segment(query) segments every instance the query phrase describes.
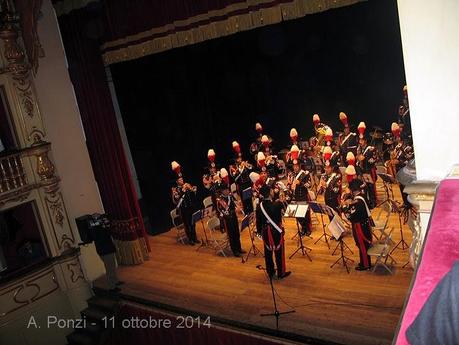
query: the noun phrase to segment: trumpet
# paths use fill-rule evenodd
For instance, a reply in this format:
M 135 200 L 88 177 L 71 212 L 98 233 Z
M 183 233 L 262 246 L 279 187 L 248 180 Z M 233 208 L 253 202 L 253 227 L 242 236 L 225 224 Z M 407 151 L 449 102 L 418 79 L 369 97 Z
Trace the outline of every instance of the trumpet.
M 253 169 L 253 165 L 248 162 L 249 161 L 242 161 L 241 164 L 241 168 L 246 168 L 250 170 Z
M 197 187 L 196 186 L 192 186 L 192 185 L 188 183 L 184 183 L 183 187 L 182 185 L 182 190 L 183 192 L 190 191 L 196 192 L 197 191 Z

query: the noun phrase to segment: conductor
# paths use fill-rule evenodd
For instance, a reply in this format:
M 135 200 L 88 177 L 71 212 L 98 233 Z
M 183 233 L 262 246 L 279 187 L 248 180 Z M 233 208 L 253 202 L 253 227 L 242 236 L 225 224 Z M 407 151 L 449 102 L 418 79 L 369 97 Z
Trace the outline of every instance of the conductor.
M 277 278 L 282 279 L 288 277 L 291 273 L 290 271 L 286 271 L 285 262 L 284 235 L 284 230 L 282 224 L 282 213 L 283 205 L 281 201 L 273 201 L 273 197 L 274 191 L 267 185 L 263 185 L 260 190 L 260 193 L 263 199 L 257 206 L 256 213 L 256 218 L 257 232 L 262 234 L 264 245 L 264 251 L 266 270 L 269 276 L 273 278 L 275 271 L 273 256 L 274 254 L 277 270 Z

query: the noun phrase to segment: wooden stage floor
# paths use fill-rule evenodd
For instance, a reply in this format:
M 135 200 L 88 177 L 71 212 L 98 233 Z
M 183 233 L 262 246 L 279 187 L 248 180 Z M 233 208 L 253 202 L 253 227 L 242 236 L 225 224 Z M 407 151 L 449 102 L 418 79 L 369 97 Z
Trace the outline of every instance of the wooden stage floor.
M 353 264 L 349 275 L 343 266 L 329 267 L 339 257 L 330 255 L 337 242 L 331 241 L 331 250 L 323 241 L 313 244 L 322 233 L 321 225 L 316 223 L 312 234 L 313 240 L 306 238 L 305 245 L 312 248 L 311 262 L 299 253 L 289 260 L 288 256 L 297 248 L 297 240 L 291 239 L 296 232 L 295 222 L 289 219 L 286 223 L 286 266 L 293 274 L 284 280 L 274 281 L 280 311 L 289 311 L 293 306 L 296 312 L 281 317 L 279 327 L 281 331 L 343 344 L 390 344 L 394 335 L 413 273 L 411 267 L 401 268 L 408 260 L 408 250 L 397 250 L 392 254 L 397 262 L 393 276 L 379 269 L 375 273 L 354 271 Z M 247 263 L 241 263 L 241 258 L 216 256 L 213 250 L 177 244 L 175 230 L 149 238 L 152 250 L 150 260 L 139 266 L 119 267 L 119 276 L 125 283 L 122 288 L 123 294 L 199 312 L 204 314 L 266 328 L 275 329 L 275 319 L 271 317 L 261 317 L 259 313 L 269 313 L 273 311 L 270 285 L 264 273 L 255 267 L 260 264 L 264 266 L 263 256 L 250 257 Z M 393 240 L 399 242 L 398 218 L 394 213 L 390 219 L 389 227 L 394 227 Z M 358 262 L 358 251 L 351 236 L 345 240 L 354 253 L 346 255 Z M 249 234 L 245 230 L 241 235 L 244 250 L 249 250 Z M 411 230 L 404 224 L 404 235 L 407 242 L 411 243 Z M 104 286 L 103 280 L 98 280 L 95 286 Z M 262 249 L 261 239 L 256 241 L 257 246 Z M 198 236 L 202 232 L 198 226 Z

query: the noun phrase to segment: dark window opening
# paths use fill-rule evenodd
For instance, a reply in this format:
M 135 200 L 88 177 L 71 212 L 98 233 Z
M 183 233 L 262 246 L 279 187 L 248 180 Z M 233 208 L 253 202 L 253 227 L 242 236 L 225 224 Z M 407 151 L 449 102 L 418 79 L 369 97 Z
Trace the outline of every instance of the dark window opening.
M 29 202 L 1 212 L 0 213 L 0 281 L 14 273 L 18 273 L 47 259 L 48 256 L 41 235 L 41 225 L 36 211 L 34 202 Z

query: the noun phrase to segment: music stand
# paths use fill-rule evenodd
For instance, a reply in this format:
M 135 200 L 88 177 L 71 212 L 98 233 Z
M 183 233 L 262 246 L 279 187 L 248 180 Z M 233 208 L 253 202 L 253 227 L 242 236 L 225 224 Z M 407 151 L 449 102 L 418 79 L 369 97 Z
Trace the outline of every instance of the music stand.
M 252 253 L 253 256 L 257 256 L 260 253 L 263 257 L 263 253 L 256 247 L 254 240 L 255 242 L 255 236 L 254 223 L 253 221 L 255 213 L 253 212 L 244 217 L 242 220 L 241 225 L 241 233 L 246 227 L 248 230 L 251 243 L 251 246 L 245 258 L 242 255 L 241 262 L 243 263 L 247 262 L 251 253 Z
M 384 173 L 378 173 L 377 175 L 380 177 L 383 182 L 383 184 L 386 194 L 386 198 L 389 199 L 391 198 L 394 199 L 393 189 L 392 188 L 392 184 L 398 183 L 397 182 L 392 175 L 391 177 L 391 175 Z M 381 205 L 382 203 L 379 205 L 377 205 L 377 207 Z
M 343 229 L 344 229 L 343 233 L 338 235 L 333 228 L 333 219 L 330 223 L 328 227 L 334 238 L 338 241 L 339 241 L 339 237 L 343 236 L 344 237 L 346 233 L 345 228 L 346 230 L 346 227 L 343 222 L 343 219 L 339 216 L 337 212 L 333 210 L 334 220 L 336 216 L 337 217 L 338 217 L 337 221 L 341 224 L 338 225 Z M 350 248 L 343 240 L 344 250 L 348 250 L 353 256 L 353 252 Z M 340 243 L 338 242 L 332 253 L 333 257 L 340 246 Z
M 391 255 L 401 244 L 401 249 L 404 250 L 408 249 L 409 247 L 407 243 L 404 239 L 402 221 L 402 217 L 405 216 L 405 212 L 406 212 L 405 208 L 401 209 L 398 203 L 394 200 L 394 196 L 392 188 L 392 184 L 397 183 L 397 182 L 392 175 L 382 173 L 378 173 L 378 177 L 379 175 L 383 181 L 384 186 L 386 191 L 387 199 L 378 205 L 377 208 L 388 202 L 392 211 L 398 215 L 399 221 L 399 228 L 401 239 L 395 246 L 390 253 Z
M 289 257 L 289 259 L 292 259 L 294 255 L 301 251 L 303 256 L 307 256 L 308 260 L 312 262 L 312 260 L 307 251 L 312 251 L 312 249 L 308 247 L 304 246 L 300 228 L 298 218 L 304 218 L 308 210 L 309 206 L 307 203 L 300 203 L 298 202 L 293 204 L 289 204 L 284 215 L 285 218 L 295 218 L 297 229 L 297 234 L 298 238 L 297 243 L 297 248 Z
M 292 310 L 284 312 L 279 312 L 277 305 L 273 283 L 272 281 L 273 279 L 271 275 L 269 275 L 265 268 L 263 268 L 260 264 L 256 267 L 261 270 L 264 270 L 269 279 L 271 289 L 274 308 L 274 313 L 263 313 L 259 315 L 263 317 L 268 316 L 275 316 L 276 320 L 276 331 L 278 331 L 279 327 L 279 319 L 281 315 L 289 314 L 295 312 L 295 310 Z
M 332 255 L 334 255 L 334 253 L 339 246 L 341 256 L 329 267 L 332 268 L 341 261 L 343 266 L 345 267 L 348 275 L 350 272 L 347 262 L 349 261 L 353 263 L 353 260 L 345 256 L 345 249 L 347 249 L 353 254 L 352 252 L 345 242 L 343 238 L 346 233 L 346 229 L 344 225 L 338 216 L 335 216 L 331 222 L 329 223 L 328 227 L 334 238 L 339 242 Z
M 393 248 L 390 253 L 391 255 L 401 244 L 401 249 L 404 250 L 408 249 L 409 247 L 408 243 L 404 240 L 403 230 L 402 221 L 402 211 L 397 203 L 393 200 L 387 199 L 389 200 L 385 200 L 390 203 L 393 211 L 397 213 L 399 220 L 399 227 L 401 238 L 399 242 Z
M 326 227 L 323 216 L 324 214 L 328 216 L 332 216 L 333 214 L 333 210 L 328 206 L 324 204 L 321 204 L 317 202 L 312 202 L 312 201 L 308 203 L 314 213 L 318 213 L 320 214 L 323 231 L 323 234 L 313 243 L 316 244 L 323 238 L 329 249 L 330 249 L 330 247 L 328 239 L 330 237 L 331 239 L 331 236 L 326 233 Z
M 204 225 L 203 218 L 203 214 L 204 214 L 203 210 L 198 210 L 192 214 L 192 225 L 194 225 L 199 221 L 201 221 L 202 226 L 205 238 L 205 240 L 202 240 L 201 238 L 201 243 L 199 247 L 195 250 L 199 251 L 202 247 L 209 247 L 208 239 L 206 230 Z

